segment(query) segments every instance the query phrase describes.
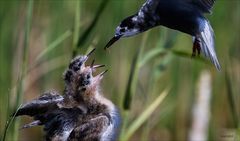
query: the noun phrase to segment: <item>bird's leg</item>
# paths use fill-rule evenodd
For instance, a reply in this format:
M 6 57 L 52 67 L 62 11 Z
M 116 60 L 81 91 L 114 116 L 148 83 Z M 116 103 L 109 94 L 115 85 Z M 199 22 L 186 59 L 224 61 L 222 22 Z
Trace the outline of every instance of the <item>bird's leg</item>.
M 192 57 L 195 57 L 196 56 L 196 52 L 199 56 L 201 52 L 200 42 L 196 37 L 193 44 L 193 48 Z
M 197 39 L 195 39 L 197 46 L 198 57 L 200 55 L 201 51 L 200 41 Z

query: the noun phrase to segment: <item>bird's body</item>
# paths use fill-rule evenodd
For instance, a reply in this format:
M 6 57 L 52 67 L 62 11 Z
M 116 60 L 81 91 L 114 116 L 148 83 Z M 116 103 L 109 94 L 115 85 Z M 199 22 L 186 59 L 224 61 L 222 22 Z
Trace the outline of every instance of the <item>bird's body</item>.
M 103 76 L 104 72 L 94 77 L 93 78 L 92 74 L 96 67 L 100 67 L 103 65 L 87 66 L 84 64 L 88 57 L 86 56 L 81 56 L 74 59 L 70 64 L 64 75 L 65 85 L 65 89 L 63 97 L 57 91 L 50 91 L 45 93 L 37 99 L 34 100 L 22 106 L 15 114 L 16 116 L 27 115 L 35 118 L 32 123 L 24 125 L 23 128 L 27 128 L 38 125 L 44 125 L 44 130 L 46 133 L 46 140 L 49 141 L 94 141 L 111 141 L 116 140 L 117 135 L 120 123 L 120 115 L 117 109 L 111 101 L 107 99 L 102 96 L 99 90 L 99 84 Z
M 109 42 L 106 46 L 106 48 L 110 47 L 117 40 L 122 37 L 127 37 L 135 35 L 141 33 L 150 29 L 161 25 L 176 30 L 186 33 L 192 36 L 194 40 L 193 51 L 193 56 L 197 55 L 196 54 L 196 50 L 199 55 L 201 50 L 205 56 L 210 59 L 213 64 L 215 65 L 218 70 L 220 70 L 220 65 L 216 56 L 214 46 L 214 34 L 211 26 L 208 20 L 204 17 L 203 13 L 210 13 L 212 7 L 214 3 L 214 0 L 147 0 L 140 9 L 137 13 L 123 20 L 120 25 L 116 28 L 116 32 L 114 37 Z

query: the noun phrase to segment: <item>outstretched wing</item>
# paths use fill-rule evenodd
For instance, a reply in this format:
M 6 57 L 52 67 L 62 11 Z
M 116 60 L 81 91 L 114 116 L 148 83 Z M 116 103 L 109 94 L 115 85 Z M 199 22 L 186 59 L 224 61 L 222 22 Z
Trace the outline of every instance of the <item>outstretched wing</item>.
M 211 13 L 211 10 L 215 2 L 215 0 L 186 0 L 189 2 L 198 7 L 200 11 L 204 12 L 205 13 Z
M 211 10 L 216 0 L 169 0 L 167 1 L 171 3 L 176 2 L 176 4 L 180 2 L 185 3 L 185 2 L 197 6 L 198 9 L 199 7 L 199 10 L 205 13 L 211 13 Z M 156 10 L 158 4 L 160 4 L 162 2 L 166 3 L 167 0 L 146 0 L 146 2 L 145 2 L 140 10 L 145 11 L 146 8 L 152 8 L 147 10 L 148 11 L 152 11 Z
M 41 96 L 39 98 L 25 104 L 14 114 L 17 116 L 23 115 L 36 116 L 34 115 L 45 113 L 46 111 L 57 103 L 63 100 L 63 98 L 62 96 L 57 93 L 59 92 L 53 91 L 48 91 L 50 92 L 46 92 Z

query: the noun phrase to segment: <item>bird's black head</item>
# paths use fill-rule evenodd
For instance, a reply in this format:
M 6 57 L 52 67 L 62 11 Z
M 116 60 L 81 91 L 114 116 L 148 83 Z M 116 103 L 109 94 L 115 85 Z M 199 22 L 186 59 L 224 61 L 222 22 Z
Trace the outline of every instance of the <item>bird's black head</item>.
M 127 37 L 135 35 L 141 32 L 140 28 L 139 28 L 137 19 L 137 15 L 132 15 L 132 16 L 125 18 L 116 29 L 114 37 L 111 39 L 105 47 L 105 49 L 108 48 L 114 43 L 122 37 Z
M 127 37 L 135 35 L 139 33 L 140 31 L 139 27 L 138 26 L 137 16 L 135 15 L 128 17 L 122 21 L 118 27 L 116 28 L 115 35 L 116 36 L 120 35 L 122 37 Z

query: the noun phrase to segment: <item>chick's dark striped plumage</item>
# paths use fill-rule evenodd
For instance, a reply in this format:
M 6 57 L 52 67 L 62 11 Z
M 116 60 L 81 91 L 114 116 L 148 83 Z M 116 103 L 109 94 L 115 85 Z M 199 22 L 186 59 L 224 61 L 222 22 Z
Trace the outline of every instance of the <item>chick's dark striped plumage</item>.
M 215 0 L 147 0 L 136 14 L 133 15 L 124 19 L 116 29 L 115 35 L 108 43 L 105 48 L 111 47 L 110 46 L 122 37 L 127 37 L 135 35 L 160 25 L 189 34 L 189 35 L 193 36 L 193 57 L 198 53 L 202 52 L 206 58 L 210 59 L 210 60 L 215 66 L 219 70 L 221 68 L 215 52 L 214 43 L 214 33 L 212 28 L 208 20 L 204 17 L 203 13 L 210 13 L 213 6 Z
M 100 141 L 112 141 L 116 140 L 118 131 L 120 124 L 120 117 L 119 113 L 117 109 L 112 102 L 102 96 L 99 90 L 99 85 L 103 75 L 106 71 L 95 76 L 92 75 L 95 69 L 104 66 L 102 65 L 97 65 L 85 66 L 85 62 L 87 61 L 89 55 L 77 57 L 71 61 L 69 67 L 64 74 L 65 88 L 63 97 L 57 91 L 50 91 L 45 93 L 37 99 L 23 105 L 14 115 L 19 116 L 25 115 L 30 116 L 34 118 L 33 122 L 25 125 L 21 128 L 27 128 L 32 127 L 38 125 L 44 125 L 44 130 L 46 133 L 46 140 L 51 141 L 93 141 L 91 140 Z

